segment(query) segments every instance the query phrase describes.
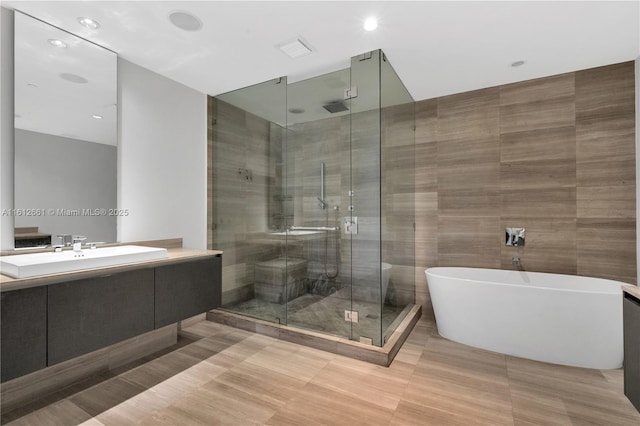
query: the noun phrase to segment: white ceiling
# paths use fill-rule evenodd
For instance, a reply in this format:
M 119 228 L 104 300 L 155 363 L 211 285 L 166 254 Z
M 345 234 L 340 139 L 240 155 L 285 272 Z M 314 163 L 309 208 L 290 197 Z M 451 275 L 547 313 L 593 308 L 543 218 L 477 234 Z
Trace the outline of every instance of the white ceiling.
M 214 95 L 286 75 L 289 83 L 348 67 L 350 56 L 381 48 L 415 100 L 425 99 L 518 81 L 636 59 L 640 54 L 640 9 L 638 1 L 503 2 L 367 1 L 292 1 L 288 2 L 202 1 L 33 1 L 3 1 L 2 6 L 18 9 L 117 52 L 123 58 L 205 93 Z M 291 60 L 274 46 L 301 35 L 314 49 L 312 54 Z M 174 27 L 167 18 L 172 11 L 186 11 L 198 16 L 205 26 L 198 32 L 187 32 Z M 98 31 L 87 30 L 76 23 L 79 16 L 92 17 L 103 25 Z M 365 32 L 361 24 L 369 15 L 379 18 L 379 28 L 373 32 Z M 527 61 L 523 67 L 513 68 L 510 64 L 518 60 Z

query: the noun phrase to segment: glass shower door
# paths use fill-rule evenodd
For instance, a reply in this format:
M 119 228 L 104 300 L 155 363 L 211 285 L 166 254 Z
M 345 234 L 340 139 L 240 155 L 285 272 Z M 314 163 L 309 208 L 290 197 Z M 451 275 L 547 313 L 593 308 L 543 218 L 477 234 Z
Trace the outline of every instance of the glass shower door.
M 215 247 L 223 250 L 223 308 L 251 317 L 321 332 L 382 347 L 414 302 L 414 107 L 413 100 L 382 52 L 377 50 L 353 57 L 349 68 L 289 84 L 282 78 L 217 96 L 213 103 L 213 238 Z
M 382 295 L 381 326 L 382 344 L 386 341 L 404 318 L 415 301 L 415 276 L 423 276 L 424 270 L 416 270 L 415 264 L 415 106 L 413 99 L 387 59 L 384 53 L 380 51 L 380 65 L 381 175 L 381 227 Z
M 213 239 L 215 247 L 223 251 L 222 307 L 226 309 L 244 315 L 277 323 L 286 323 L 286 301 L 291 292 L 287 279 L 286 247 L 287 243 L 286 221 L 292 213 L 290 203 L 284 191 L 283 169 L 286 120 L 286 78 L 280 78 L 217 96 L 214 100 L 213 145 Z
M 351 82 L 357 90 L 357 96 L 351 99 L 351 210 L 354 232 L 350 235 L 351 249 L 352 289 L 352 310 L 358 313 L 358 323 L 352 323 L 352 340 L 357 340 L 378 346 L 382 346 L 381 325 L 381 311 L 382 285 L 381 262 L 381 195 L 380 188 L 381 176 L 380 141 L 381 133 L 380 110 L 380 83 L 379 72 L 380 51 L 375 51 L 352 57 L 351 62 Z
M 382 347 L 415 302 L 414 267 L 414 132 L 415 124 L 413 100 L 380 49 L 351 58 L 351 82 L 357 95 L 351 99 L 351 206 L 349 211 L 357 231 L 351 234 L 352 310 L 358 312 L 359 321 L 352 324 L 352 339 Z
M 344 99 L 346 90 L 350 89 L 350 75 L 349 68 L 294 83 L 288 85 L 287 95 L 286 172 L 286 192 L 292 203 L 293 215 L 287 221 L 291 228 L 287 238 L 287 263 L 290 282 L 297 284 L 303 278 L 306 292 L 287 302 L 287 324 L 347 338 L 351 337 L 351 323 L 345 321 L 344 311 L 351 309 L 350 270 L 345 262 L 348 252 L 348 240 L 341 231 L 343 218 L 349 204 L 350 174 L 350 112 L 349 101 Z

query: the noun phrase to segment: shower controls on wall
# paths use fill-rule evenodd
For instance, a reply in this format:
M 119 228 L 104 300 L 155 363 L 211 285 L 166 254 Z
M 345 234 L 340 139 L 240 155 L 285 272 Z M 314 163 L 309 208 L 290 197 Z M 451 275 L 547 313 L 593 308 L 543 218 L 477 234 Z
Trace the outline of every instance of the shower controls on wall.
M 525 246 L 525 228 L 505 228 L 505 246 Z
M 357 234 L 358 232 L 358 221 L 357 217 L 353 216 L 347 216 L 349 217 L 344 217 L 344 233 L 347 234 Z

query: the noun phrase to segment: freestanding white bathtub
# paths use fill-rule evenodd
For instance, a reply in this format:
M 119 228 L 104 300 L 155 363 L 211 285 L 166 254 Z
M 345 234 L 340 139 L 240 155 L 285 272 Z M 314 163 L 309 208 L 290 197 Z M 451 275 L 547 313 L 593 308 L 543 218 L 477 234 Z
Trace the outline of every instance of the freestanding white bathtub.
M 464 344 L 505 354 L 552 363 L 599 369 L 614 369 L 623 366 L 622 283 L 603 279 L 556 274 L 471 268 L 447 267 L 436 267 L 425 270 L 439 334 L 443 337 Z

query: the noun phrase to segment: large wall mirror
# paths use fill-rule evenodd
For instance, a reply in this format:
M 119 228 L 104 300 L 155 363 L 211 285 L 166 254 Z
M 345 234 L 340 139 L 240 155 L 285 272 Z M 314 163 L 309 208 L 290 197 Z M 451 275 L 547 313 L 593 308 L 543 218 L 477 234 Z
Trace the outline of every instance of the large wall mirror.
M 92 43 L 16 11 L 15 18 L 15 222 L 16 248 L 59 243 L 58 235 L 69 234 L 86 236 L 89 242 L 112 242 L 116 240 L 117 189 L 117 55 Z

